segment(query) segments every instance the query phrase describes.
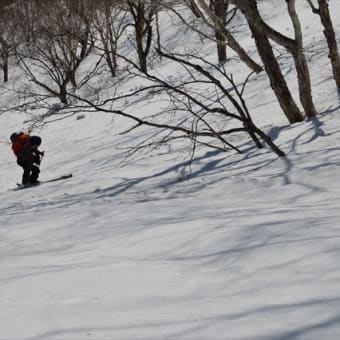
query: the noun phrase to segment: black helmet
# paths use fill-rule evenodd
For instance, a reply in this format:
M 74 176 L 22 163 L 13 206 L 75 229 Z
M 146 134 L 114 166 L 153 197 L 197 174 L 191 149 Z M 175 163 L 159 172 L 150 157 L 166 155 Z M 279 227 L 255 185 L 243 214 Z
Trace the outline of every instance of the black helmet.
M 11 134 L 10 139 L 12 143 L 14 142 L 17 137 L 23 134 L 23 132 L 15 132 Z
M 29 138 L 29 142 L 33 145 L 36 146 L 40 146 L 41 144 L 41 138 L 38 136 L 32 136 Z

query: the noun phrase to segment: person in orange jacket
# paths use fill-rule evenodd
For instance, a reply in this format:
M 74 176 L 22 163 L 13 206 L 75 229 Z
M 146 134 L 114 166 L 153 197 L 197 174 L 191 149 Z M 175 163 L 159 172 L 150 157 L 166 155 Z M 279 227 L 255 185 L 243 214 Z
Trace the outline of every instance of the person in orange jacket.
M 38 136 L 31 136 L 30 134 L 26 134 L 22 132 L 17 133 L 13 133 L 10 137 L 12 144 L 12 150 L 17 158 L 17 164 L 23 168 L 22 185 L 28 185 L 35 184 L 39 183 L 38 179 L 40 172 L 39 166 L 41 161 L 41 158 L 44 154 L 44 152 L 39 151 L 38 148 L 41 144 L 41 138 Z

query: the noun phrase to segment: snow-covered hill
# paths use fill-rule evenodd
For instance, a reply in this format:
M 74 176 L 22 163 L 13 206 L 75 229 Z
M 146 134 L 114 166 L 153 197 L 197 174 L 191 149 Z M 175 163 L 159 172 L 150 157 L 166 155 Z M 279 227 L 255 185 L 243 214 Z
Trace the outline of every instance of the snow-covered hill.
M 26 116 L 5 113 L 0 116 L 0 159 L 1 165 L 0 188 L 0 340 L 97 339 L 179 339 L 278 340 L 289 339 L 326 340 L 340 338 L 340 226 L 340 187 L 339 182 L 340 152 L 340 104 L 331 75 L 319 20 L 302 1 L 298 1 L 299 13 L 303 21 L 306 45 L 312 47 L 308 53 L 312 74 L 314 100 L 320 113 L 318 119 L 289 126 L 272 95 L 266 77 L 259 75 L 248 88 L 247 97 L 256 121 L 288 155 L 280 159 L 267 149 L 258 150 L 246 140 L 240 139 L 238 144 L 245 154 L 224 153 L 200 147 L 189 167 L 190 154 L 179 145 L 166 146 L 148 153 L 144 151 L 128 155 L 130 150 L 138 141 L 150 139 L 153 133 L 138 129 L 129 135 L 119 135 L 125 122 L 101 113 L 85 114 L 84 120 L 73 116 L 46 126 L 40 131 L 46 156 L 43 160 L 41 179 L 48 179 L 66 173 L 73 173 L 74 178 L 19 191 L 12 190 L 22 175 L 10 150 L 8 138 L 13 131 L 27 127 Z M 286 17 L 282 17 L 284 2 L 262 2 L 262 9 L 275 27 L 285 32 L 292 30 Z M 330 0 L 333 19 L 340 38 L 340 19 L 333 14 L 340 11 L 340 1 Z M 234 62 L 235 74 L 244 74 L 244 66 Z M 291 87 L 296 90 L 294 74 L 288 77 Z M 293 67 L 288 59 L 285 66 L 287 75 Z M 11 100 L 7 93 L 0 100 Z M 274 4 L 277 15 L 272 16 Z

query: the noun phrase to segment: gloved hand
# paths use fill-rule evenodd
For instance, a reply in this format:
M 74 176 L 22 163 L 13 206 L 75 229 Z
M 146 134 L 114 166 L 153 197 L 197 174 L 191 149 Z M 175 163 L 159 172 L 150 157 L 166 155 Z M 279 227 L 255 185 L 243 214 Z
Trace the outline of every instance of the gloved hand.
M 42 157 L 43 157 L 44 154 L 45 153 L 38 150 L 36 150 L 32 152 L 32 155 L 33 163 L 37 165 L 40 165 Z

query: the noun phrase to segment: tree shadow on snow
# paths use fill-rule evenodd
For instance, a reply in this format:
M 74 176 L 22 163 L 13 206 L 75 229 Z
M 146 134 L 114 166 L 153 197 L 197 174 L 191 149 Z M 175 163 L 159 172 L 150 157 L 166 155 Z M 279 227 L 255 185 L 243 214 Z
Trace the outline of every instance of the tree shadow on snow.
M 317 299 L 305 302 L 301 302 L 281 304 L 271 304 L 257 308 L 246 306 L 239 306 L 240 312 L 211 312 L 211 316 L 205 316 L 195 317 L 195 313 L 183 316 L 181 312 L 181 299 L 172 302 L 178 304 L 178 313 L 169 316 L 165 319 L 159 322 L 159 314 L 156 320 L 152 318 L 152 308 L 150 312 L 146 304 L 144 312 L 149 313 L 149 317 L 143 316 L 144 322 L 129 320 L 120 323 L 113 321 L 111 325 L 103 326 L 92 326 L 87 322 L 83 327 L 61 328 L 45 332 L 25 339 L 29 340 L 80 339 L 102 338 L 109 339 L 155 339 L 159 340 L 180 339 L 202 339 L 202 334 L 211 334 L 206 339 L 221 340 L 289 340 L 318 339 L 336 339 L 336 333 L 339 328 L 340 316 L 337 312 L 326 316 L 321 313 L 319 317 L 320 321 L 310 320 L 297 320 L 286 330 L 277 320 L 274 325 L 269 321 L 274 315 L 289 318 L 289 314 L 295 311 L 316 308 L 330 304 L 340 304 L 340 299 Z M 222 334 L 216 334 L 216 329 L 229 329 L 229 332 Z M 253 333 L 251 337 L 244 335 L 250 332 Z M 119 309 L 115 309 L 115 313 L 119 313 Z

